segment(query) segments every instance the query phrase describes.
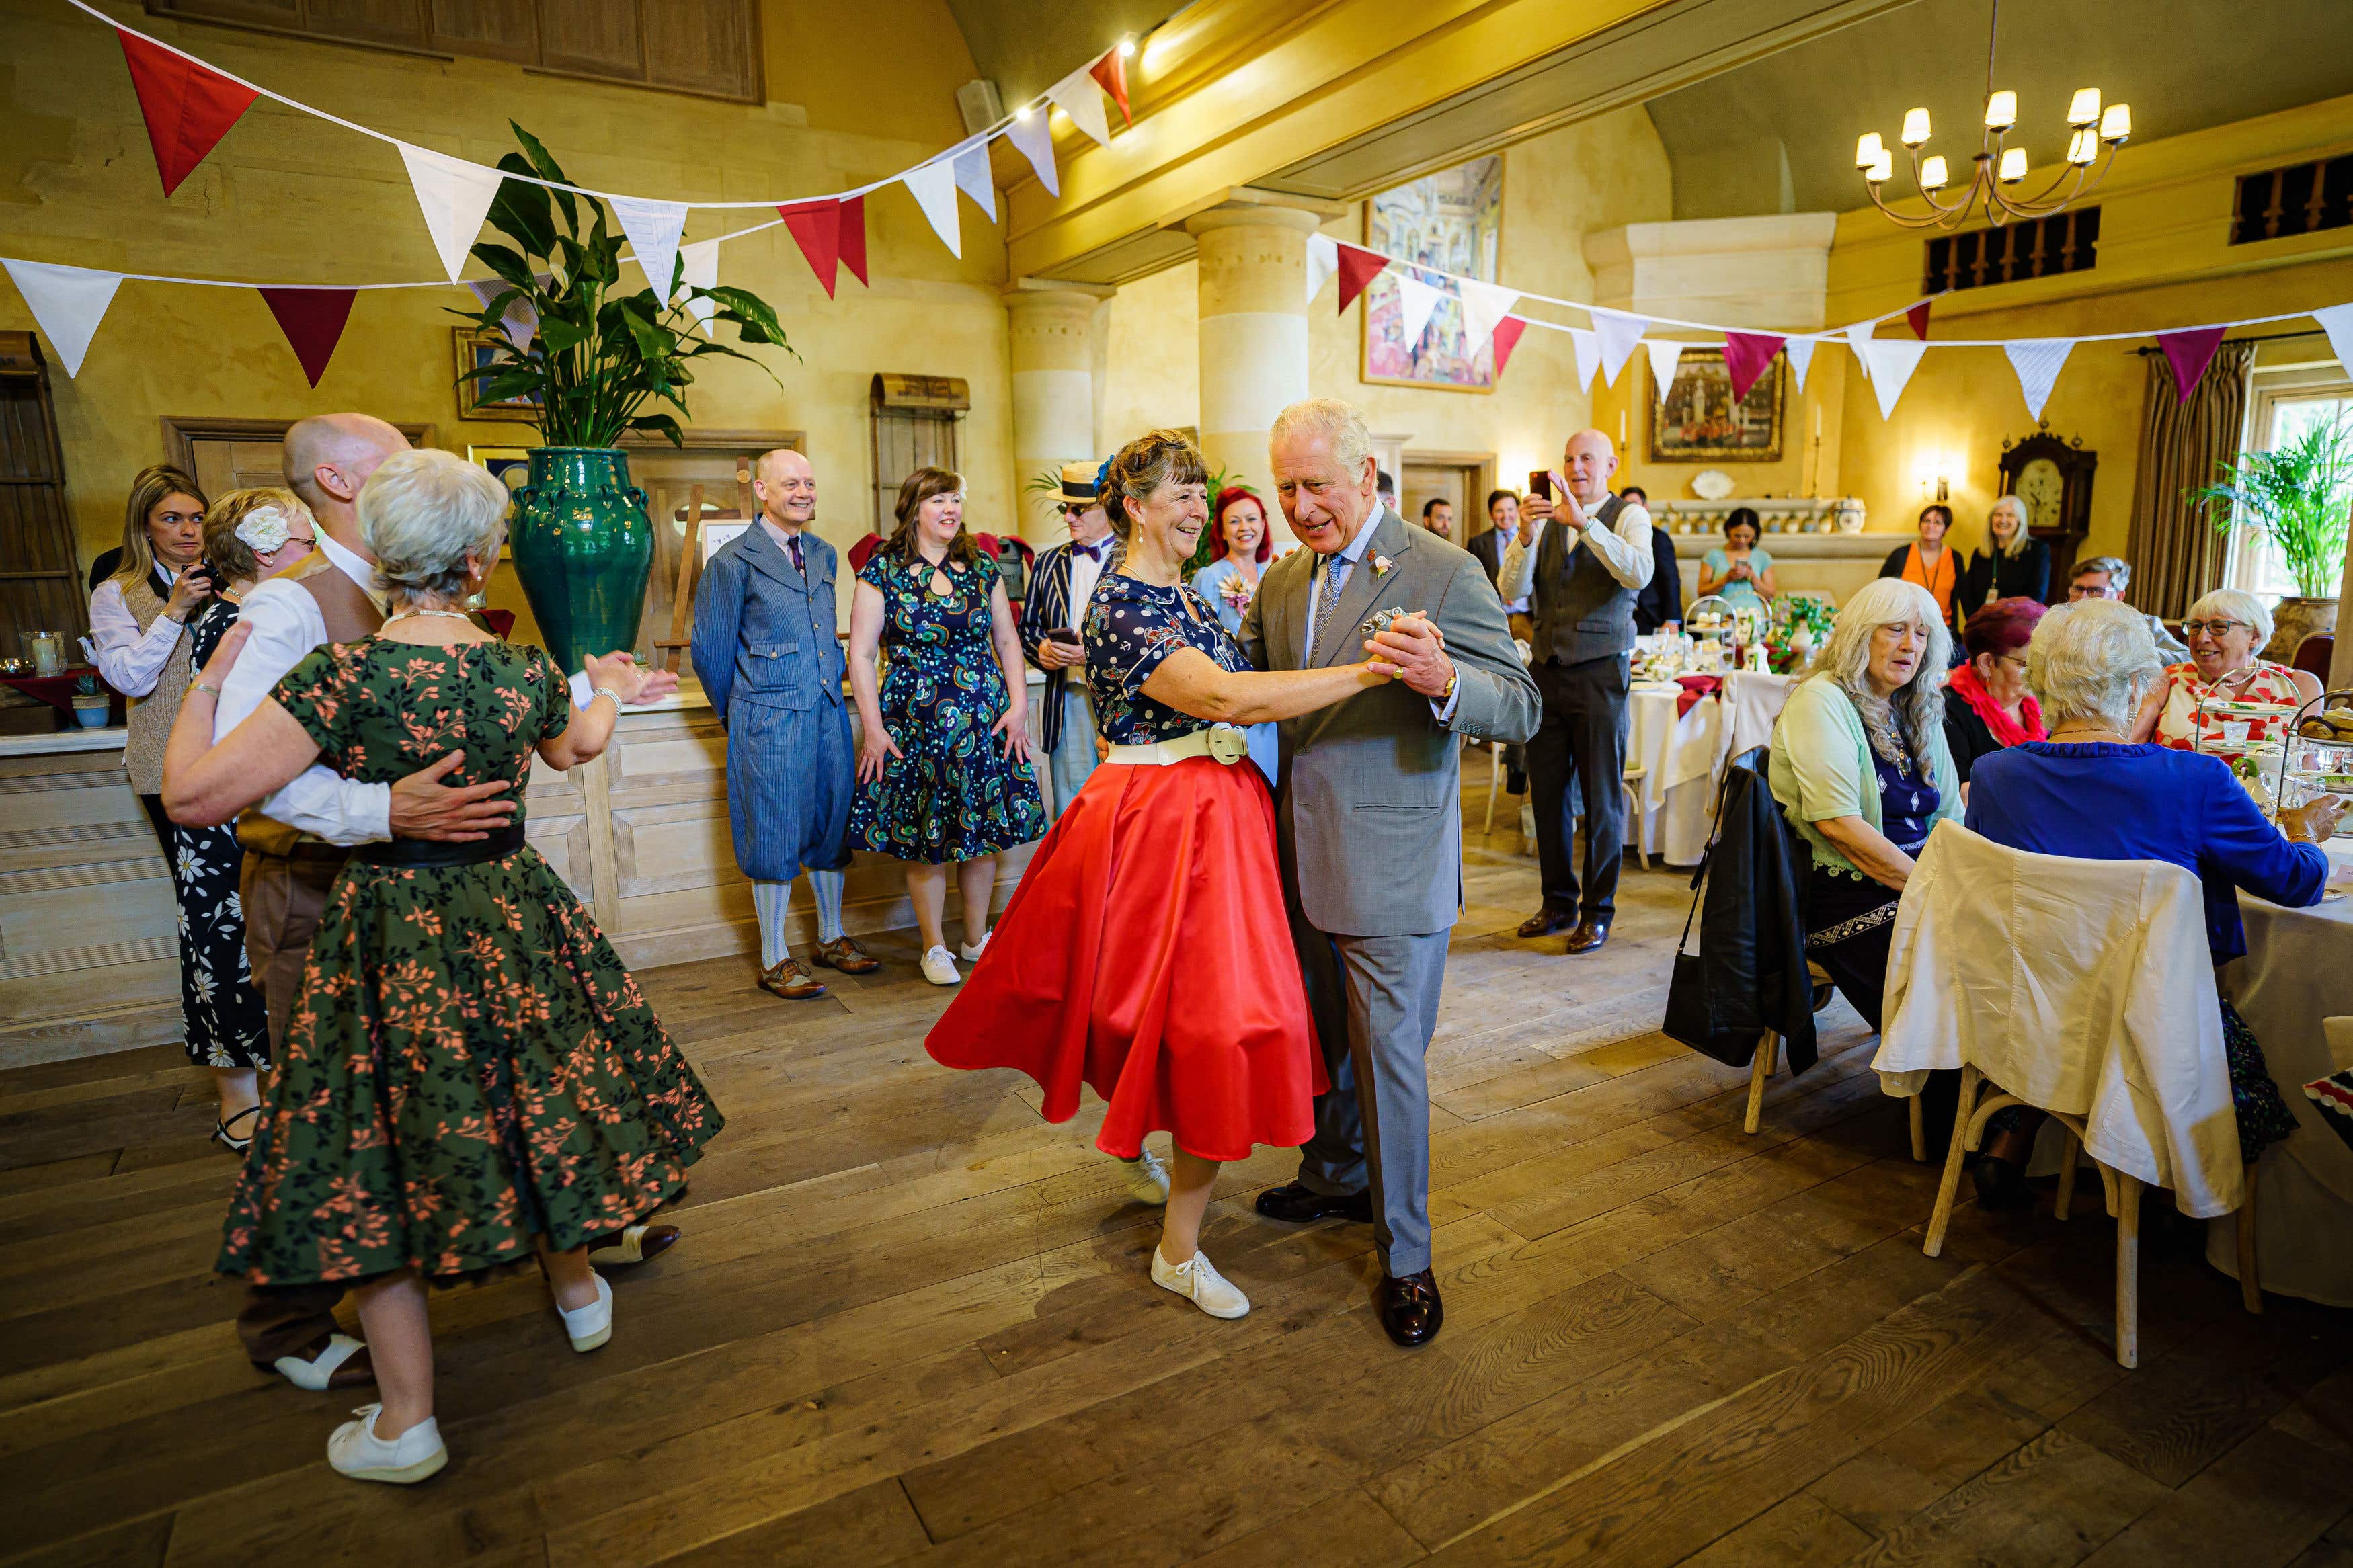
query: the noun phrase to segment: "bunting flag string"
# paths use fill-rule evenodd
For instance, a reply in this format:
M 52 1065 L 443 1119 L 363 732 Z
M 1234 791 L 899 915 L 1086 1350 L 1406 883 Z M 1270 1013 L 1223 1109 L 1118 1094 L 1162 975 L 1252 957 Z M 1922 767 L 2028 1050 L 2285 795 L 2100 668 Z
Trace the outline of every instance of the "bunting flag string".
M 610 204 L 658 300 L 669 298 L 674 283 L 676 258 L 688 210 L 682 204 L 642 201 L 632 198 L 611 198 Z
M 827 197 L 778 206 L 777 211 L 829 300 L 835 297 L 838 265 L 841 258 L 841 233 L 848 205 Z
M 1589 311 L 1600 351 L 1600 366 L 1605 384 L 1613 388 L 1618 376 L 1641 340 L 1644 331 L 1651 323 L 1646 318 L 1597 306 Z
M 1388 258 L 1377 252 L 1344 242 L 1336 242 L 1337 268 L 1339 281 L 1338 311 L 1345 312 L 1375 277 L 1378 276 L 1388 264 Z
M 696 289 L 707 290 L 717 288 L 718 275 L 719 241 L 712 239 L 684 246 L 679 250 L 681 292 Z M 686 308 L 706 332 L 718 309 L 718 302 L 706 298 L 690 297 L 685 300 Z M 519 353 L 528 349 L 528 338 L 517 347 Z
M 976 136 L 955 149 L 949 160 L 955 187 L 979 205 L 992 224 L 997 218 L 995 193 L 986 138 Z
M 1400 315 L 1401 345 L 1409 357 L 1417 351 L 1438 304 L 1445 297 L 1441 290 L 1423 281 L 1416 271 L 1400 268 L 1397 280 Z
M 863 195 L 844 198 L 837 204 L 839 213 L 838 250 L 840 262 L 862 286 L 870 286 L 866 227 L 863 213 Z
M 1866 380 L 1872 379 L 1872 365 L 1867 346 L 1873 339 L 1873 332 L 1877 324 L 1876 321 L 1853 323 L 1843 330 L 1845 335 Z
M 1797 389 L 1799 393 L 1803 392 L 1814 351 L 1820 340 L 1806 336 L 1792 336 L 1782 340 L 1781 348 L 1794 373 Z
M 169 198 L 259 95 L 256 89 L 136 32 L 118 26 L 116 29 L 153 147 L 164 195 Z
M 1873 339 L 1867 342 L 1865 359 L 1869 365 L 1869 377 L 1884 419 L 1892 416 L 1893 410 L 1926 349 L 1926 342 Z
M 1686 345 L 1676 340 L 1648 339 L 1642 343 L 1648 354 L 1654 385 L 1654 397 L 1663 400 L 1674 379 L 1682 352 Z
M 2218 349 L 2225 330 L 2220 325 L 2157 333 L 2157 341 L 2174 375 L 2179 399 L 2187 401 Z
M 1110 95 L 1120 110 L 1124 126 L 1132 128 L 1133 123 L 1124 57 L 1119 49 L 1113 48 L 1090 66 L 1088 73 L 1105 93 Z
M 122 280 L 124 275 L 48 263 L 7 259 L 0 262 L 16 284 L 43 333 L 47 336 L 69 378 L 77 375 L 97 329 Z
M 2341 367 L 2353 373 L 2353 302 L 2321 309 L 2311 312 L 2322 328 Z
M 311 386 L 316 389 L 344 328 L 357 291 L 351 289 L 281 289 L 266 287 L 258 289 L 294 352 Z
M 502 182 L 500 172 L 403 142 L 398 147 L 433 243 L 451 282 L 459 281 L 466 260 Z
M 1055 106 L 1061 108 L 1078 129 L 1099 145 L 1108 147 L 1110 137 L 1108 121 L 1092 64 L 1071 73 L 1047 89 L 1046 97 Z
M 1521 340 L 1528 324 L 1525 320 L 1515 315 L 1505 315 L 1494 327 L 1491 341 L 1493 353 L 1493 376 L 1500 381 L 1513 353 Z
M 1770 365 L 1775 355 L 1789 341 L 1780 336 L 1743 332 L 1727 332 L 1724 351 L 1728 379 L 1735 400 L 1744 399 L 1752 386 Z
M 1018 117 L 1006 133 L 1008 140 L 1023 154 L 1050 196 L 1059 198 L 1059 176 L 1053 153 L 1050 118 L 1048 114 L 1032 112 Z
M 1570 336 L 1577 372 L 1581 389 L 1589 394 L 1600 362 L 1600 353 L 1597 333 L 1588 329 L 1566 328 Z M 1502 372 L 1499 362 L 1498 375 Z
M 1305 258 L 1306 300 L 1310 305 L 1338 268 L 1338 243 L 1330 237 L 1317 233 L 1308 236 Z
M 955 205 L 956 186 L 951 164 L 937 161 L 908 171 L 901 176 L 901 182 L 913 197 L 936 235 L 954 256 L 961 258 L 960 222 Z
M 1507 317 L 1520 298 L 1516 290 L 1474 279 L 1461 279 L 1456 286 L 1466 326 L 1466 352 L 1474 357 L 1481 347 L 1489 342 L 1501 321 Z
M 534 307 L 518 290 L 509 301 L 501 317 L 500 326 L 518 354 L 526 353 L 537 329 L 538 314 Z M 512 287 L 502 279 L 465 280 L 464 285 L 474 296 L 480 309 L 488 310 L 500 295 L 508 292 Z M 542 288 L 552 282 L 552 274 L 537 274 Z M 715 256 L 716 241 L 709 242 Z
M 1927 342 L 1932 300 L 1922 300 L 1907 309 L 1905 312 L 1907 322 L 1916 338 L 1923 342 Z
M 2017 375 L 2031 416 L 2039 420 L 2057 376 L 2073 345 L 2072 339 L 2031 339 L 2015 341 L 2005 345 L 2006 353 Z

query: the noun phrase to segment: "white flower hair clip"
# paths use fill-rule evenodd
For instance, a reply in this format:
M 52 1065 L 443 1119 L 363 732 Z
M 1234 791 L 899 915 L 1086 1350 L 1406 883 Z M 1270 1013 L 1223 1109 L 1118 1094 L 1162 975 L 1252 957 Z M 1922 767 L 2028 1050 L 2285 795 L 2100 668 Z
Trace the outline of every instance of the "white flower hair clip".
M 284 547 L 291 534 L 283 510 L 272 505 L 264 505 L 248 513 L 235 528 L 235 536 L 258 554 L 269 554 Z

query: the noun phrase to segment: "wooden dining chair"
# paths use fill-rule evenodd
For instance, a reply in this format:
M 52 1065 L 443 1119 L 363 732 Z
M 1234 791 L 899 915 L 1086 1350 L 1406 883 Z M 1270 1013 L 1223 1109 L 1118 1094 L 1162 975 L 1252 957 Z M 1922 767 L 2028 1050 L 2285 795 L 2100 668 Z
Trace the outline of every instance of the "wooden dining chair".
M 1759 1042 L 1752 1061 L 1752 1073 L 1743 1131 L 1752 1136 L 1761 1131 L 1763 1104 L 1767 1081 L 1778 1064 L 1781 1038 L 1778 1033 L 1767 1029 Z M 1926 1163 L 1927 1156 L 1923 1105 L 1917 1095 L 1908 1098 L 1908 1128 L 1911 1155 L 1915 1163 Z M 1823 974 L 1817 981 L 1818 1009 L 1827 1002 L 1828 977 Z

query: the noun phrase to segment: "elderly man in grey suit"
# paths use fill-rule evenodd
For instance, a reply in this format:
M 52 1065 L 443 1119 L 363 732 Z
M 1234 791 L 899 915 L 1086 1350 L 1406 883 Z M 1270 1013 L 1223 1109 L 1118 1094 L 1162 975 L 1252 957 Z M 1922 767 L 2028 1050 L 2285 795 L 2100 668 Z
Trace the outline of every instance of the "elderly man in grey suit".
M 1385 1273 L 1378 1308 L 1385 1331 L 1401 1346 L 1427 1343 L 1442 1323 L 1442 1306 L 1430 1263 L 1427 1050 L 1435 1026 L 1450 932 L 1461 907 L 1460 736 L 1522 742 L 1536 730 L 1539 698 L 1507 632 L 1501 602 L 1475 558 L 1378 503 L 1370 434 L 1360 414 L 1338 399 L 1309 399 L 1282 410 L 1270 435 L 1271 463 L 1283 512 L 1305 548 L 1272 564 L 1240 627 L 1242 647 L 1261 669 L 1318 668 L 1367 649 L 1396 667 L 1397 681 L 1282 724 L 1276 828 L 1292 928 L 1332 1088 L 1317 1100 L 1314 1135 L 1303 1151 L 1298 1182 L 1260 1194 L 1260 1215 L 1301 1222 L 1335 1215 L 1374 1222 Z M 1375 618 L 1393 610 L 1405 617 L 1366 637 Z

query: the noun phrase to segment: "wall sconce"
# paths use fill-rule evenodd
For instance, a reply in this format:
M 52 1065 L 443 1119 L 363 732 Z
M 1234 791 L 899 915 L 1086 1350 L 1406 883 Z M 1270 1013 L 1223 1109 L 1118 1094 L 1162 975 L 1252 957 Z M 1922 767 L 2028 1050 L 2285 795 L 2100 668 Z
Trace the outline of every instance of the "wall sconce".
M 1930 500 L 1942 503 L 1949 501 L 1949 482 L 1947 474 L 1944 470 L 1948 466 L 1943 458 L 1936 458 L 1926 460 L 1917 473 L 1923 501 Z

